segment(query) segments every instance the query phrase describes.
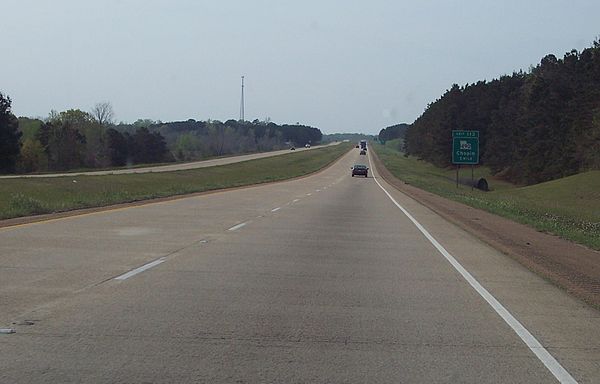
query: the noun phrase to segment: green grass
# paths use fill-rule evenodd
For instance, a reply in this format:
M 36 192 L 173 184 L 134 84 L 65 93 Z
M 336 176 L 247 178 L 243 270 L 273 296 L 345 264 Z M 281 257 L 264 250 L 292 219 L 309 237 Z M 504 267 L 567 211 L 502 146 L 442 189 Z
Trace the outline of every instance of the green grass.
M 463 185 L 456 188 L 454 169 L 443 169 L 412 157 L 406 157 L 393 146 L 375 144 L 372 145 L 389 171 L 401 180 L 420 188 L 447 198 L 532 226 L 539 230 L 555 234 L 600 251 L 600 171 L 591 171 L 553 181 L 525 187 L 519 186 L 494 178 L 486 167 L 475 167 L 475 178 L 484 177 L 488 180 L 492 191 L 484 192 L 477 190 L 471 191 L 470 187 Z M 461 169 L 460 178 L 470 178 L 470 168 Z
M 402 150 L 403 144 L 404 144 L 404 140 L 401 138 L 396 138 L 398 139 L 389 140 L 385 143 L 385 147 L 388 148 L 390 148 L 398 150 Z
M 74 176 L 50 178 L 25 178 L 0 180 L 0 219 L 5 219 L 24 216 L 115 204 L 155 198 L 277 181 L 305 175 L 316 171 L 330 164 L 349 150 L 353 146 L 349 144 L 341 144 L 336 146 L 225 165 L 183 171 L 137 174 L 90 176 Z

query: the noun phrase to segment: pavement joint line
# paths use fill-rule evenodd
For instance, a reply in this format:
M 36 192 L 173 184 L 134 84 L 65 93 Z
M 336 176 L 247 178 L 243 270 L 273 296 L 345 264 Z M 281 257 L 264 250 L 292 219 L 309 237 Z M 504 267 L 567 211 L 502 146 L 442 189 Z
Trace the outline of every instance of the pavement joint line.
M 147 270 L 156 266 L 166 261 L 166 257 L 162 257 L 158 259 L 143 265 L 130 271 L 123 274 L 114 278 L 116 280 L 121 280 L 119 281 L 125 280 Z
M 247 222 L 242 222 L 228 229 L 228 231 L 235 231 L 243 227 L 249 223 Z
M 387 196 L 404 214 L 442 255 L 467 282 L 479 294 L 519 337 L 560 383 L 567 384 L 577 384 L 577 382 L 570 374 L 547 350 L 501 303 L 478 282 L 440 243 L 401 205 L 394 199 L 391 195 L 379 182 L 376 177 L 372 177 Z
M 272 212 L 276 212 L 280 210 L 281 208 L 282 207 L 278 207 L 274 208 L 270 211 Z

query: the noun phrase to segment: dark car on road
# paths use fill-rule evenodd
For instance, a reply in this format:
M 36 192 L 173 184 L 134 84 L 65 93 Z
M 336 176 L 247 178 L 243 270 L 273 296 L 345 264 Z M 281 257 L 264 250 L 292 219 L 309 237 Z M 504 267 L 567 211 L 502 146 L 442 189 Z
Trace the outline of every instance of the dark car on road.
M 360 153 L 360 155 L 366 155 L 366 150 L 361 150 Z
M 351 168 L 352 170 L 352 177 L 354 177 L 356 175 L 363 175 L 366 177 L 368 177 L 368 169 L 369 169 L 366 165 L 360 164 L 356 164 Z

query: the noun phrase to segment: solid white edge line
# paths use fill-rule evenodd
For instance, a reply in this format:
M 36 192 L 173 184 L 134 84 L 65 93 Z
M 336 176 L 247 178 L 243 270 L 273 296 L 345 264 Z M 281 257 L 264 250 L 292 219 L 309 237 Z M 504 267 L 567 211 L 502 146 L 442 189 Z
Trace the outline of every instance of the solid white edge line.
M 161 257 L 161 258 L 146 264 L 142 266 L 132 270 L 126 273 L 114 278 L 116 280 L 125 280 L 140 273 L 144 271 L 160 264 L 166 261 L 164 257 Z
M 541 344 L 502 304 L 479 283 L 429 232 L 403 207 L 399 204 L 383 186 L 374 178 L 375 181 L 388 197 L 409 219 L 430 242 L 479 294 L 512 329 L 554 376 L 560 383 L 571 384 L 577 384 L 577 382 L 569 373 Z
M 238 224 L 228 229 L 228 231 L 234 231 L 239 229 L 243 227 L 247 224 L 247 222 L 243 222 L 243 223 Z
M 281 209 L 281 207 L 277 207 L 273 209 L 272 208 L 271 212 L 275 212 Z

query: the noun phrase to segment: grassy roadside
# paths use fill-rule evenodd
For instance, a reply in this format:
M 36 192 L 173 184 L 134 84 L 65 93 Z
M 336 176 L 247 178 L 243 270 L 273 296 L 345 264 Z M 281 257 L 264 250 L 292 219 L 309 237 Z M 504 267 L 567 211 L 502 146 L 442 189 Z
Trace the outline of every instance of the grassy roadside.
M 341 144 L 335 146 L 219 166 L 180 171 L 153 173 L 93 176 L 75 176 L 47 178 L 0 179 L 0 219 L 4 219 L 84 208 L 103 206 L 148 199 L 277 181 L 305 175 L 319 170 L 336 160 L 351 148 L 351 144 Z
M 420 188 L 436 194 L 531 226 L 541 231 L 549 232 L 600 251 L 600 171 L 592 171 L 532 186 L 521 187 L 493 178 L 486 167 L 478 167 L 475 171 L 475 178 L 484 177 L 490 182 L 491 192 L 484 192 L 477 190 L 471 191 L 470 187 L 462 185 L 456 188 L 455 179 L 455 170 L 439 168 L 413 157 L 406 157 L 393 146 L 374 144 L 372 145 L 381 160 L 392 174 L 404 181 Z M 464 169 L 460 177 L 470 178 L 470 170 Z

